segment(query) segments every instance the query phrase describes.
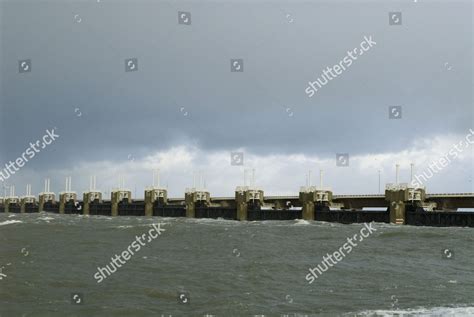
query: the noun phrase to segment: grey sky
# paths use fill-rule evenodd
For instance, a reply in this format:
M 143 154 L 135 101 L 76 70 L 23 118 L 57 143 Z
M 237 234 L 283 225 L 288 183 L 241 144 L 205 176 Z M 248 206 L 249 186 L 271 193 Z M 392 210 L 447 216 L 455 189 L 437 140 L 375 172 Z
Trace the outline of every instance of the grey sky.
M 473 79 L 473 48 L 472 1 L 324 2 L 232 2 L 90 1 L 5 1 L 1 2 L 0 78 L 1 82 L 0 110 L 2 150 L 0 156 L 3 162 L 16 159 L 31 142 L 41 137 L 47 128 L 56 127 L 62 137 L 53 146 L 30 162 L 27 167 L 43 178 L 41 170 L 71 169 L 80 164 L 92 164 L 98 161 L 120 162 L 128 160 L 130 154 L 138 160 L 175 146 L 198 147 L 204 157 L 195 158 L 205 163 L 207 154 L 221 151 L 228 152 L 241 148 L 255 156 L 301 154 L 332 160 L 338 152 L 360 155 L 401 152 L 413 147 L 416 140 L 449 135 L 463 135 L 474 126 Z M 314 81 L 326 67 L 336 64 L 365 37 L 370 35 L 378 44 L 356 60 L 352 66 L 310 98 L 304 92 L 309 81 Z M 403 117 L 399 120 L 388 120 L 388 106 L 403 106 Z M 402 11 L 402 26 L 389 26 L 388 18 L 389 11 Z M 244 73 L 229 72 L 231 58 L 243 58 Z M 32 73 L 18 74 L 18 60 L 32 59 Z M 191 11 L 192 25 L 178 25 L 178 11 Z M 125 72 L 124 59 L 138 58 L 138 72 Z M 449 167 L 460 173 L 467 165 Z M 462 188 L 468 192 L 470 184 L 465 182 Z

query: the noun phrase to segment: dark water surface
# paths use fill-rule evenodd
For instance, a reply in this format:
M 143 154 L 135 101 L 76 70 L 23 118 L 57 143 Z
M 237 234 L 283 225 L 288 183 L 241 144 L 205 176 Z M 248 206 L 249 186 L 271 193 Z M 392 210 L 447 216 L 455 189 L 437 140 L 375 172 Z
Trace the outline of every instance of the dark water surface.
M 235 221 L 132 217 L 90 217 L 42 213 L 0 215 L 0 300 L 0 316 L 252 316 L 256 315 L 275 316 L 289 315 L 348 316 L 402 315 L 435 316 L 474 316 L 474 228 L 435 228 L 374 224 L 377 231 L 356 246 L 342 261 L 325 272 L 311 286 L 305 279 L 308 269 L 321 263 L 323 255 L 336 251 L 365 225 L 361 224 L 348 225 L 302 221 L 239 222 Z M 154 223 L 160 223 L 166 231 L 144 246 L 113 274 L 99 284 L 94 277 L 98 267 L 105 267 L 114 255 L 126 250 L 136 237 L 148 232 Z M 83 298 L 80 304 L 74 304 L 79 295 Z

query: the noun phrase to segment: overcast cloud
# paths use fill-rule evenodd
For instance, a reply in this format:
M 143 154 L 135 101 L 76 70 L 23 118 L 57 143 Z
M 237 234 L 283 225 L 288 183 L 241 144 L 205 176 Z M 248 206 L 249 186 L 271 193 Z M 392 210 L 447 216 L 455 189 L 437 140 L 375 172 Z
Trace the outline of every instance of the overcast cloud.
M 96 174 L 103 191 L 116 184 L 118 175 L 125 175 L 128 186 L 142 196 L 143 187 L 151 183 L 151 168 L 160 168 L 172 196 L 183 196 L 185 187 L 191 187 L 193 170 L 202 170 L 212 195 L 232 196 L 235 186 L 242 183 L 243 168 L 256 168 L 258 184 L 269 194 L 295 194 L 305 181 L 305 171 L 312 169 L 316 180 L 319 169 L 325 169 L 325 183 L 337 193 L 378 193 L 378 169 L 384 182 L 394 181 L 394 164 L 398 162 L 405 168 L 402 176 L 408 182 L 410 161 L 420 170 L 448 150 L 474 127 L 473 70 L 473 1 L 407 1 L 265 2 L 77 1 L 0 1 L 0 164 L 14 160 L 34 141 L 41 137 L 46 129 L 56 127 L 60 138 L 31 161 L 6 183 L 16 184 L 20 194 L 27 183 L 32 183 L 34 192 L 40 191 L 43 177 L 50 176 L 55 191 L 62 189 L 65 175 L 73 175 L 73 188 L 81 192 L 87 187 L 89 175 Z M 429 192 L 473 192 L 474 151 L 472 147 L 427 183 Z M 371 36 L 377 44 L 309 99 L 305 92 L 309 81 L 315 81 L 325 67 L 336 65 L 353 48 L 358 47 L 364 36 Z M 230 151 L 244 151 L 245 167 L 230 166 Z M 336 153 L 350 153 L 349 167 L 336 167 Z M 402 11 L 402 25 L 390 26 L 388 14 L 392 11 Z M 244 59 L 244 72 L 230 72 L 230 61 L 234 58 Z M 125 58 L 138 58 L 138 72 L 125 72 Z M 32 72 L 18 73 L 18 61 L 31 58 Z M 402 106 L 402 119 L 389 119 L 388 106 Z M 191 12 L 191 25 L 178 24 L 178 11 Z

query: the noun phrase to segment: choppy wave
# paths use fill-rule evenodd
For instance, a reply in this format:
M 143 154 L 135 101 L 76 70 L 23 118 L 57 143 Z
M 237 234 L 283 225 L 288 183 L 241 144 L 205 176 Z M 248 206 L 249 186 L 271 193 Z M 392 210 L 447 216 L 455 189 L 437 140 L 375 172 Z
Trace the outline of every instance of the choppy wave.
M 296 219 L 294 225 L 310 225 L 310 222 L 306 220 L 300 219 Z
M 123 225 L 115 227 L 115 228 L 121 229 L 125 229 L 132 228 L 135 226 L 131 225 Z
M 16 220 L 9 220 L 1 222 L 0 221 L 0 226 L 12 224 L 17 223 L 23 223 L 22 221 Z
M 240 225 L 244 223 L 235 220 L 232 220 L 221 218 L 214 219 L 210 218 L 185 218 L 185 221 L 188 222 L 196 223 L 201 224 L 217 224 L 236 225 Z
M 40 220 L 49 221 L 49 220 L 53 220 L 56 218 L 45 216 L 43 216 L 36 219 Z
M 345 314 L 348 316 L 379 316 L 383 317 L 388 316 L 415 316 L 419 317 L 438 316 L 461 316 L 459 317 L 468 316 L 474 316 L 474 307 L 470 306 L 471 307 L 443 307 L 423 308 L 425 307 L 411 309 L 385 310 L 371 310 L 360 312 L 355 314 L 353 313 Z

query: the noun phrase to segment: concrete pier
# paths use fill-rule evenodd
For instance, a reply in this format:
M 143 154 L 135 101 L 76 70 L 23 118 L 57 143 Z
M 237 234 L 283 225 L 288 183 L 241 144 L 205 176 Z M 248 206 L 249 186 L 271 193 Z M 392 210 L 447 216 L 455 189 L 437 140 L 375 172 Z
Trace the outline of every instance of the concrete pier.
M 21 198 L 20 206 L 21 208 L 21 213 L 25 213 L 27 212 L 26 209 L 28 205 L 34 205 L 36 202 L 36 198 L 33 196 L 25 196 Z
M 163 206 L 167 204 L 167 191 L 165 188 L 151 187 L 146 189 L 145 190 L 145 216 L 153 216 L 154 209 L 154 205 L 157 204 Z
M 98 190 L 96 188 L 96 176 L 91 176 L 90 179 L 89 186 L 89 190 L 83 193 L 83 199 L 82 203 L 83 212 L 82 210 L 83 215 L 90 215 L 90 207 L 91 203 L 96 204 L 102 204 L 103 200 L 102 199 L 102 193 Z
M 55 194 L 51 192 L 43 192 L 39 194 L 39 212 L 45 211 L 44 210 L 44 206 L 49 203 L 50 204 L 55 204 L 56 202 L 55 198 Z
M 302 206 L 302 218 L 305 220 L 314 220 L 315 218 L 315 191 L 311 191 L 304 187 L 300 189 L 299 198 L 301 202 Z
M 89 191 L 83 193 L 83 214 L 85 215 L 89 215 L 90 213 L 90 204 L 93 203 L 101 204 L 102 202 L 102 193 L 98 191 Z
M 18 196 L 15 195 L 15 186 L 10 186 L 10 195 L 6 197 L 5 198 L 5 209 L 4 207 L 5 213 L 9 213 L 17 209 L 16 207 L 20 204 L 20 200 Z
M 426 194 L 424 188 L 416 188 L 408 186 L 408 184 L 387 184 L 385 192 L 385 199 L 389 202 L 390 222 L 394 224 L 398 224 L 401 225 L 406 223 L 406 214 L 407 210 L 414 211 L 419 210 L 423 211 L 423 207 L 425 200 Z
M 201 190 L 194 188 L 186 189 L 185 195 L 186 213 L 186 217 L 192 218 L 196 218 L 196 207 L 206 207 L 210 205 L 210 193 L 205 190 Z
M 264 201 L 264 191 L 260 189 L 252 187 L 246 186 L 240 186 L 236 188 L 235 195 L 235 199 L 237 211 L 236 219 L 242 221 L 248 219 L 248 211 L 249 207 L 252 208 L 259 208 L 263 205 Z
M 62 214 L 66 213 L 66 206 L 69 205 L 75 205 L 75 204 L 77 200 L 77 194 L 74 192 L 61 192 L 59 198 L 60 196 L 59 205 L 59 213 Z
M 119 204 L 125 201 L 130 204 L 131 203 L 132 203 L 131 191 L 126 189 L 114 189 L 111 194 L 111 216 L 118 216 L 119 214 Z
M 65 192 L 60 192 L 59 199 L 59 213 L 63 215 L 66 211 L 66 205 L 71 206 L 71 203 L 74 207 L 77 200 L 77 196 L 76 192 L 72 191 L 72 178 L 67 176 L 66 181 Z
M 14 208 L 20 204 L 20 200 L 19 197 L 15 196 L 10 196 L 9 198 L 8 196 L 5 202 L 5 213 L 13 212 L 12 211 L 12 210 L 17 208 Z
M 25 213 L 28 211 L 26 210 L 28 205 L 33 205 L 36 203 L 36 199 L 35 197 L 31 195 L 31 186 L 29 183 L 26 188 L 26 191 L 25 196 L 21 197 L 20 200 L 20 211 L 21 213 Z
M 332 191 L 325 189 L 319 189 L 313 186 L 306 186 L 300 188 L 299 198 L 301 202 L 302 206 L 302 218 L 305 220 L 316 220 L 315 212 L 324 210 L 328 210 L 332 202 Z
M 55 195 L 55 193 L 51 192 L 50 189 L 50 179 L 45 179 L 44 186 L 44 191 L 39 194 L 39 200 L 38 198 L 39 203 L 39 207 L 38 212 L 43 212 L 46 204 L 52 204 L 52 205 L 56 204 Z

